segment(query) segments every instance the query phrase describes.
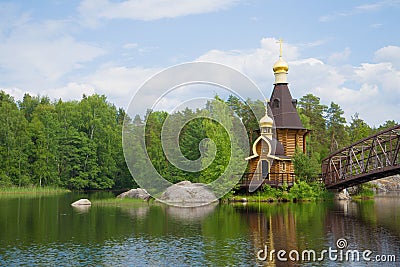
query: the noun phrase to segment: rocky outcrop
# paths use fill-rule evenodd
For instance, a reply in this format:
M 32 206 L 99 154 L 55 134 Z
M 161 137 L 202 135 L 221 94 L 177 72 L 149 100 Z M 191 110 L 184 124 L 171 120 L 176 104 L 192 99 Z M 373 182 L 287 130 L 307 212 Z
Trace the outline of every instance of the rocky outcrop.
M 218 201 L 218 199 L 215 195 L 205 184 L 199 183 L 192 183 L 189 181 L 182 181 L 167 188 L 158 200 L 166 203 L 171 205 L 185 207 L 193 207 L 205 205 Z
M 91 204 L 91 202 L 87 199 L 82 199 L 78 200 L 72 203 L 71 206 L 90 206 Z
M 138 189 L 132 189 L 117 196 L 117 198 L 135 198 L 140 199 L 147 200 L 151 197 L 146 190 L 141 188 L 136 188 Z
M 377 188 L 376 189 L 377 192 L 385 192 L 396 191 L 400 191 L 400 175 L 396 175 L 394 176 L 393 176 L 377 180 L 370 182 L 375 185 L 376 185 Z

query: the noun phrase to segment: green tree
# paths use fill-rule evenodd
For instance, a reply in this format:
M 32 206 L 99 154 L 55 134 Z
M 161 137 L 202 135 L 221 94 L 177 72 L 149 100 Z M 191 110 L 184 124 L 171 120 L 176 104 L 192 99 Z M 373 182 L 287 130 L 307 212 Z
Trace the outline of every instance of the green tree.
M 386 129 L 394 127 L 395 126 L 399 124 L 393 120 L 386 120 L 388 121 L 384 121 L 386 122 L 378 127 L 377 131 L 381 131 Z
M 358 113 L 356 113 L 351 117 L 351 121 L 350 124 L 346 129 L 349 135 L 349 139 L 350 143 L 354 143 L 355 142 L 363 139 L 371 135 L 372 134 L 372 130 L 370 126 L 363 120 L 360 118 Z
M 305 182 L 309 183 L 317 181 L 318 177 L 321 172 L 321 167 L 318 161 L 315 157 L 309 157 L 300 151 L 301 150 L 296 149 L 295 153 L 292 160 L 293 160 L 296 178 L 301 181 L 305 181 Z
M 331 102 L 329 109 L 327 111 L 327 127 L 331 142 L 331 151 L 335 150 L 340 149 L 348 145 L 348 134 L 345 128 L 346 120 L 343 116 L 344 112 L 337 103 Z
M 60 124 L 59 167 L 59 171 L 60 179 L 65 186 L 74 189 L 100 189 L 111 188 L 113 184 L 112 174 L 108 172 L 111 168 L 109 167 L 115 164 L 114 160 L 107 161 L 108 158 L 101 153 L 104 151 L 98 148 L 111 148 L 110 137 L 110 133 L 103 129 L 113 128 L 117 123 L 117 118 L 115 113 L 112 120 L 103 119 L 113 113 L 106 109 L 108 105 L 104 96 L 93 95 L 89 97 L 84 96 L 81 102 L 76 101 L 62 102 L 61 100 L 56 104 L 56 108 Z M 106 155 L 110 151 L 105 151 Z M 100 164 L 104 162 L 104 167 Z
M 248 152 L 244 144 L 248 144 L 246 135 L 241 136 L 236 124 L 240 122 L 238 117 L 234 116 L 233 111 L 218 97 L 214 97 L 216 98 L 208 103 L 206 112 L 210 114 L 215 120 L 208 119 L 203 121 L 206 134 L 209 139 L 206 143 L 206 154 L 202 162 L 207 168 L 203 170 L 200 176 L 200 182 L 209 183 L 220 177 L 219 182 L 213 184 L 213 189 L 217 192 L 222 193 L 227 186 L 233 188 L 235 184 L 234 177 L 242 173 L 247 163 L 244 159 Z M 214 158 L 211 164 L 209 164 L 212 158 Z
M 39 104 L 45 105 L 49 105 L 50 101 L 49 97 L 45 96 L 44 97 L 38 96 L 31 96 L 31 95 L 27 93 L 23 95 L 23 99 L 22 101 L 18 101 L 18 104 L 19 108 L 23 113 L 28 122 L 31 122 L 33 114 L 34 111 Z
M 31 182 L 28 171 L 28 155 L 30 143 L 29 136 L 27 130 L 27 121 L 17 106 L 13 98 L 4 92 L 0 90 L 0 124 L 1 128 L 0 135 L 0 158 L 2 159 L 0 162 L 0 173 L 3 173 L 4 180 L 10 179 L 14 185 L 22 186 L 30 184 Z
M 200 109 L 195 112 L 189 109 L 185 109 L 182 113 L 182 119 L 189 122 L 182 128 L 182 130 L 179 135 L 179 147 L 181 151 L 183 156 L 187 159 L 192 161 L 200 159 L 201 156 L 200 147 L 202 143 L 201 142 L 207 138 L 206 131 L 203 123 L 205 119 L 197 116 L 198 115 L 202 115 Z M 199 182 L 200 172 L 181 172 L 185 176 L 185 180 L 189 180 L 193 182 Z
M 48 185 L 59 185 L 60 180 L 59 179 L 57 165 L 57 157 L 59 149 L 59 140 L 60 128 L 55 107 L 50 104 L 39 104 L 34 110 L 31 115 L 32 117 L 29 127 L 30 136 L 32 145 L 30 151 L 30 167 L 33 181 L 37 186 Z
M 136 188 L 138 187 L 130 172 L 126 163 L 122 146 L 122 137 L 121 132 L 128 129 L 123 129 L 124 121 L 131 122 L 130 118 L 121 107 L 117 114 L 117 126 L 115 130 L 116 138 L 115 143 L 113 144 L 115 156 L 116 164 L 116 173 L 114 179 L 114 188 L 120 189 L 131 188 Z M 139 120 L 139 124 L 136 126 L 140 126 L 142 123 L 140 117 L 141 116 L 137 116 L 136 120 Z M 123 138 L 132 138 L 132 135 L 126 134 Z M 134 144 L 132 142 L 132 146 L 127 146 L 133 149 L 138 149 L 141 147 L 134 148 Z
M 248 98 L 245 102 L 241 101 L 238 97 L 230 95 L 226 102 L 228 105 L 235 113 L 241 120 L 247 130 L 247 134 L 249 138 L 249 143 L 250 145 L 256 140 L 258 136 L 255 132 L 259 130 L 259 122 L 257 116 L 259 119 L 264 116 L 265 112 L 265 102 L 258 100 L 254 101 Z
M 86 135 L 87 139 L 87 146 L 95 151 L 88 151 L 85 158 L 84 167 L 88 174 L 89 184 L 89 188 L 94 189 L 102 189 L 111 188 L 114 183 L 113 179 L 117 171 L 117 165 L 115 160 L 118 153 L 122 152 L 119 146 L 122 127 L 118 124 L 117 109 L 112 104 L 108 103 L 105 96 L 96 94 L 86 97 L 85 95 L 78 105 L 81 119 L 79 120 L 78 129 Z
M 327 110 L 327 106 L 320 104 L 320 98 L 311 94 L 308 94 L 300 98 L 298 105 L 298 110 L 301 119 L 304 126 L 311 130 L 311 132 L 308 137 L 307 144 L 307 151 L 309 151 L 311 155 L 315 156 L 319 161 L 323 158 L 329 154 L 329 147 L 327 146 L 329 138 L 327 135 L 326 127 L 325 114 Z
M 147 153 L 150 160 L 152 164 L 159 174 L 166 179 L 171 182 L 176 182 L 179 177 L 172 177 L 168 171 L 168 164 L 167 159 L 163 151 L 162 143 L 161 138 L 161 134 L 162 126 L 165 120 L 168 115 L 167 112 L 156 111 L 154 112 L 148 109 L 145 120 L 146 121 L 145 130 L 145 144 Z
M 60 141 L 60 149 L 62 152 L 60 156 L 60 160 L 62 164 L 61 173 L 61 179 L 64 185 L 65 186 L 71 189 L 78 189 L 78 190 L 91 188 L 91 179 L 100 172 L 95 163 L 95 148 L 90 146 L 93 145 L 85 134 L 72 127 L 70 127 L 64 134 Z

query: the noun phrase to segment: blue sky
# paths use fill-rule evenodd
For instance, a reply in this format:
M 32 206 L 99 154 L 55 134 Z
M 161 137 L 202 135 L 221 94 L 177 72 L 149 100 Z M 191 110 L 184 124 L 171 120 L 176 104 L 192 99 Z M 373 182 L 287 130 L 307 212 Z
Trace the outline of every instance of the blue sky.
M 288 78 L 293 97 L 299 98 L 307 93 L 312 93 L 320 97 L 324 105 L 334 101 L 342 107 L 348 120 L 356 112 L 370 124 L 377 126 L 387 120 L 400 121 L 400 38 L 398 27 L 400 23 L 400 1 L 305 1 L 209 0 L 196 1 L 184 0 L 128 0 L 122 1 L 100 0 L 68 1 L 0 1 L 0 88 L 20 100 L 24 93 L 47 95 L 52 98 L 79 99 L 84 94 L 98 93 L 107 95 L 110 101 L 121 107 L 126 107 L 132 95 L 143 82 L 157 72 L 172 65 L 199 60 L 211 61 L 225 64 L 241 71 L 253 79 L 267 96 L 271 95 L 273 80 L 272 65 L 278 58 L 279 45 L 275 41 L 282 37 L 285 41 L 282 53 L 290 68 Z M 143 108 L 151 104 L 143 102 Z

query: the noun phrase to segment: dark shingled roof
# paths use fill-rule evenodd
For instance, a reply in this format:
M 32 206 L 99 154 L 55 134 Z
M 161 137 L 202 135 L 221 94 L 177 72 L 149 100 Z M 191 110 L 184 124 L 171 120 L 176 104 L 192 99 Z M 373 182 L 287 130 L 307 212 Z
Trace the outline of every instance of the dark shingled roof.
M 276 84 L 273 90 L 270 101 L 270 105 L 273 115 L 275 126 L 276 128 L 295 129 L 304 129 L 299 116 L 296 109 L 294 100 L 293 100 L 291 95 L 287 84 Z
M 275 153 L 270 153 L 276 156 L 285 156 L 284 149 L 284 148 L 281 142 L 280 143 L 277 139 L 273 138 L 272 140 L 268 138 L 267 137 L 268 141 L 269 139 L 273 150 L 275 147 Z

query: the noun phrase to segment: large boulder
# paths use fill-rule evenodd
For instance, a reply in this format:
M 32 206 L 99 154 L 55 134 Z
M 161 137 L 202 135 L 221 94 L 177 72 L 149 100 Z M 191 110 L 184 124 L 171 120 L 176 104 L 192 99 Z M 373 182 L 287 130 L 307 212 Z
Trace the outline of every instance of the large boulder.
M 192 183 L 189 181 L 182 181 L 167 188 L 158 199 L 159 200 L 168 204 L 176 206 L 187 207 L 193 207 L 206 205 L 216 201 L 218 201 L 218 199 L 215 195 L 205 184 L 199 183 Z
M 91 204 L 91 202 L 87 199 L 82 199 L 78 200 L 72 203 L 71 206 L 90 206 Z
M 145 189 L 139 188 L 135 189 L 132 189 L 123 193 L 120 194 L 116 197 L 119 198 L 135 198 L 139 199 L 148 200 L 150 197 L 150 195 Z

